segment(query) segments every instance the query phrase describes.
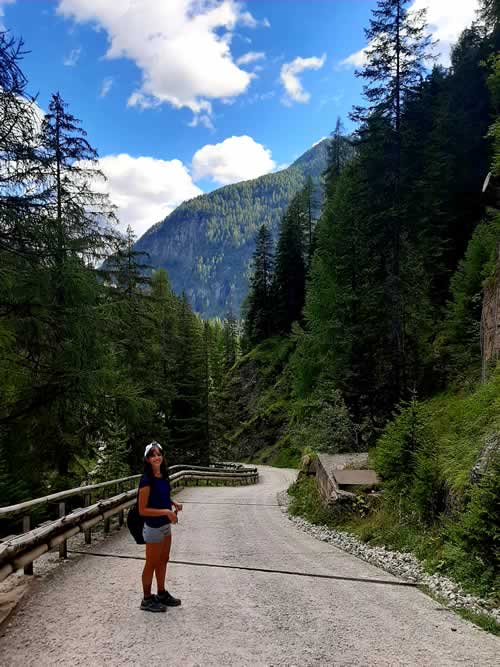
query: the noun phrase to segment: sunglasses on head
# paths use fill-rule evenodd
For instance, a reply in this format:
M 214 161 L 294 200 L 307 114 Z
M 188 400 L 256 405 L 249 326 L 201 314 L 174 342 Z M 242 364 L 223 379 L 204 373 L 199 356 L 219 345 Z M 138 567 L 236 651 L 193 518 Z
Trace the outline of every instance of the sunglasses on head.
M 146 446 L 144 453 L 144 458 L 147 458 L 152 449 L 156 449 L 160 451 L 161 454 L 162 452 L 162 447 L 156 442 L 152 442 Z

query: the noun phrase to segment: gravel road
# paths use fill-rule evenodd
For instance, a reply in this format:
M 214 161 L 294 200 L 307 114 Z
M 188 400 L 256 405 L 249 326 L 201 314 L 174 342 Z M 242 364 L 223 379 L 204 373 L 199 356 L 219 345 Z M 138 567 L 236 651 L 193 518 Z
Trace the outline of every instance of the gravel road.
M 276 502 L 276 493 L 288 485 L 297 471 L 260 467 L 260 484 L 240 487 L 194 488 L 184 489 L 176 498 L 185 503 L 179 525 L 174 527 L 173 560 L 332 575 L 339 578 L 321 578 L 174 563 L 169 564 L 169 590 L 183 599 L 182 607 L 168 609 L 166 614 L 151 614 L 139 610 L 142 548 L 134 543 L 125 529 L 92 548 L 92 552 L 137 557 L 125 559 L 87 555 L 73 557 L 50 574 L 37 580 L 13 617 L 0 631 L 0 662 L 3 667 L 26 665 L 79 665 L 112 667 L 122 665 L 202 666 L 213 665 L 325 665 L 498 666 L 500 640 L 463 621 L 414 588 L 364 581 L 397 582 L 396 578 L 296 529 Z

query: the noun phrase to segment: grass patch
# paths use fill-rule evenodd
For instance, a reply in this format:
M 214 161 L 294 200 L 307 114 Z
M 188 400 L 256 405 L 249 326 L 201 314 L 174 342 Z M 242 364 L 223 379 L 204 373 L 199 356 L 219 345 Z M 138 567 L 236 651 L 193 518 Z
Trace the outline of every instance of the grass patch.
M 422 404 L 424 414 L 437 442 L 439 455 L 438 465 L 453 492 L 460 494 L 468 488 L 470 471 L 475 462 L 487 434 L 500 431 L 500 366 L 485 383 L 477 385 L 471 390 L 463 390 L 455 393 L 449 392 L 440 395 Z
M 395 512 L 382 503 L 379 509 L 364 516 L 353 514 L 338 514 L 323 505 L 314 477 L 308 477 L 298 481 L 289 488 L 291 499 L 289 510 L 291 514 L 302 517 L 316 525 L 324 525 L 330 528 L 353 534 L 363 542 L 371 546 L 384 546 L 392 550 L 412 553 L 421 563 L 426 572 L 443 574 L 460 583 L 465 592 L 491 600 L 492 604 L 497 606 L 500 598 L 498 576 L 478 561 L 449 541 L 449 530 L 447 526 L 436 525 L 431 527 L 416 523 L 411 524 L 406 522 Z
M 498 623 L 491 617 L 481 613 L 477 613 L 468 609 L 458 608 L 453 610 L 463 618 L 471 622 L 482 629 L 496 636 L 500 636 L 500 624 Z
M 294 348 L 294 341 L 289 337 L 274 337 L 265 340 L 239 359 L 237 363 L 237 367 L 244 365 L 247 361 L 254 361 L 259 367 L 259 375 L 265 380 L 274 380 L 278 377 L 287 362 L 290 355 Z
M 500 576 L 498 560 L 500 493 L 500 364 L 484 384 L 447 392 L 428 400 L 420 402 L 414 399 L 403 406 L 393 421 L 388 424 L 378 442 L 373 458 L 376 469 L 383 481 L 384 499 L 380 513 L 360 522 L 353 520 L 347 527 L 367 541 L 413 552 L 429 572 L 440 572 L 459 582 L 466 591 L 492 600 L 498 604 L 500 600 Z M 473 479 L 471 472 L 479 461 L 479 471 Z
M 406 522 L 383 504 L 380 509 L 365 517 L 349 516 L 338 522 L 337 527 L 354 534 L 362 541 L 373 546 L 385 546 L 391 550 L 413 553 L 428 574 L 440 573 L 458 582 L 467 593 L 489 599 L 497 606 L 499 599 L 498 578 L 490 568 L 485 567 L 484 563 L 467 553 L 458 545 L 450 541 L 448 526 L 437 524 L 430 527 L 422 524 Z
M 317 525 L 325 525 L 333 528 L 338 526 L 332 513 L 323 504 L 314 477 L 304 477 L 293 484 L 288 488 L 288 493 L 291 497 L 289 508 L 289 512 L 294 516 L 301 516 L 311 523 Z
M 406 525 L 382 508 L 366 517 L 351 516 L 347 517 L 336 516 L 334 512 L 323 505 L 314 477 L 306 477 L 289 486 L 288 492 L 291 497 L 289 508 L 290 514 L 301 517 L 315 525 L 324 525 L 330 528 L 353 534 L 366 543 L 373 546 L 385 546 L 393 550 L 413 553 L 429 573 L 442 571 L 443 553 L 446 547 L 443 534 L 438 530 L 424 532 Z M 461 608 L 448 608 L 452 611 L 484 630 L 495 635 L 500 636 L 500 625 L 489 615 Z M 464 586 L 464 590 L 477 595 L 484 594 L 484 588 L 476 580 L 475 585 Z M 447 606 L 447 601 L 424 587 L 419 587 L 428 595 L 444 606 Z
M 469 609 L 456 607 L 452 608 L 448 607 L 448 603 L 446 599 L 432 591 L 425 586 L 419 586 L 419 589 L 425 594 L 441 605 L 446 608 L 472 623 L 483 630 L 496 636 L 500 636 L 500 624 L 493 618 L 484 613 L 476 612 Z
M 300 449 L 293 445 L 288 436 L 285 436 L 274 444 L 261 449 L 252 457 L 245 462 L 249 463 L 267 465 L 282 468 L 298 468 L 301 460 L 302 453 Z

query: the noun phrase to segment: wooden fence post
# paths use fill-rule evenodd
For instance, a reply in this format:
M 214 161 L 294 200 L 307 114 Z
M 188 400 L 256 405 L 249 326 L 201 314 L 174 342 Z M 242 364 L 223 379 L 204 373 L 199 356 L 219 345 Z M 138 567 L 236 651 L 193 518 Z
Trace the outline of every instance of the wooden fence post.
M 22 524 L 23 528 L 22 527 L 23 533 L 29 532 L 31 528 L 31 517 L 28 513 L 28 515 L 23 516 Z M 33 561 L 24 566 L 24 575 L 33 575 Z
M 118 519 L 119 527 L 121 528 L 124 524 L 124 510 L 122 510 L 119 512 Z M 117 496 L 120 492 L 120 485 L 121 484 L 117 483 L 116 488 Z
M 89 545 L 91 544 L 92 536 L 92 528 L 84 529 L 85 543 Z M 87 507 L 91 505 L 91 494 L 89 493 L 84 495 L 84 507 Z
M 106 533 L 106 534 L 110 532 L 110 519 L 109 517 L 105 519 L 104 520 L 104 533 Z M 107 498 L 108 496 L 107 489 L 104 489 L 103 492 L 103 499 Z
M 67 542 L 65 539 L 59 546 L 59 557 L 65 559 L 67 558 Z M 63 502 L 59 502 L 59 518 L 61 518 L 65 516 L 66 512 L 66 504 L 63 500 Z

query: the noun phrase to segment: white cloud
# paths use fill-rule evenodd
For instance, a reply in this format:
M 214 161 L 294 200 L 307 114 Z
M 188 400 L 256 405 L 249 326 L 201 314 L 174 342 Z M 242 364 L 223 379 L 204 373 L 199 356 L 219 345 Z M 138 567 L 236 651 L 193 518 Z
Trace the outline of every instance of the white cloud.
M 240 105 L 243 107 L 247 105 L 255 104 L 261 102 L 265 102 L 275 97 L 276 92 L 272 90 L 264 93 L 255 93 L 246 97 L 245 99 L 241 101 Z
M 65 56 L 63 60 L 63 63 L 65 66 L 72 67 L 76 66 L 79 60 L 81 53 L 81 48 L 74 48 L 76 49 L 72 49 L 69 55 Z
M 311 95 L 304 90 L 297 75 L 306 70 L 317 70 L 323 67 L 327 55 L 323 54 L 321 58 L 315 57 L 305 58 L 297 57 L 292 62 L 283 64 L 281 68 L 280 77 L 285 89 L 287 95 L 283 102 L 289 105 L 292 101 L 304 103 L 308 102 Z
M 161 220 L 183 201 L 203 193 L 194 183 L 185 165 L 178 159 L 167 161 L 146 157 L 133 157 L 127 154 L 120 154 L 101 157 L 98 164 L 108 180 L 99 185 L 99 189 L 109 194 L 112 202 L 119 208 L 117 212 L 123 231 L 130 224 L 137 236 L 141 236 L 150 226 Z
M 256 28 L 259 24 L 257 20 L 248 12 L 243 12 L 241 15 L 241 23 L 246 27 L 252 28 Z
M 450 56 L 451 46 L 456 42 L 462 31 L 474 22 L 479 6 L 479 0 L 415 0 L 408 10 L 415 11 L 423 9 L 427 9 L 427 21 L 430 32 L 434 40 L 439 40 L 436 46 L 435 52 L 440 62 L 447 67 L 450 63 Z M 346 66 L 361 67 L 366 64 L 366 47 L 343 59 L 340 64 Z
M 276 167 L 275 163 L 272 159 L 271 151 L 255 141 L 249 136 L 233 136 L 218 144 L 213 145 L 209 144 L 198 150 L 193 157 L 192 164 L 194 181 L 203 178 L 208 178 L 219 184 L 224 185 L 254 178 L 270 172 Z
M 427 9 L 427 21 L 433 38 L 439 40 L 436 48 L 440 61 L 445 65 L 449 65 L 451 47 L 457 40 L 463 30 L 471 25 L 476 18 L 480 3 L 479 0 L 415 0 L 409 10 Z
M 16 1 L 14 0 L 0 0 L 0 29 L 5 30 L 5 28 L 4 24 L 2 20 L 5 14 L 4 10 L 4 6 L 8 4 L 12 4 Z
M 367 57 L 366 53 L 367 49 L 366 47 L 352 54 L 340 62 L 340 65 L 351 66 L 358 68 L 361 68 L 367 63 Z
M 113 85 L 114 81 L 112 77 L 106 77 L 102 82 L 100 92 L 100 97 L 105 97 L 110 91 Z
M 215 129 L 211 118 L 208 114 L 199 114 L 193 116 L 192 120 L 187 124 L 191 127 L 201 126 L 212 131 Z
M 250 64 L 259 60 L 265 59 L 265 52 L 249 52 L 239 57 L 236 61 L 236 65 L 245 65 Z
M 236 0 L 143 0 L 137 2 L 123 0 L 59 0 L 58 13 L 81 22 L 93 22 L 106 31 L 109 39 L 107 58 L 127 58 L 133 61 L 142 72 L 142 84 L 129 98 L 128 105 L 146 107 L 167 103 L 176 108 L 188 107 L 196 114 L 211 114 L 211 100 L 231 98 L 246 92 L 252 78 L 251 74 L 239 68 L 232 58 L 230 47 L 234 29 L 239 24 L 245 27 L 256 27 L 258 23 Z
M 260 22 L 253 17 L 249 12 L 242 12 L 240 22 L 246 27 L 252 28 L 256 28 L 260 26 L 267 28 L 269 28 L 271 24 L 267 18 L 265 18 Z

